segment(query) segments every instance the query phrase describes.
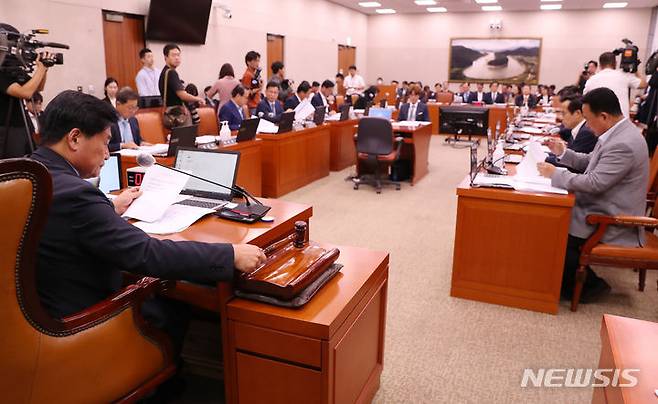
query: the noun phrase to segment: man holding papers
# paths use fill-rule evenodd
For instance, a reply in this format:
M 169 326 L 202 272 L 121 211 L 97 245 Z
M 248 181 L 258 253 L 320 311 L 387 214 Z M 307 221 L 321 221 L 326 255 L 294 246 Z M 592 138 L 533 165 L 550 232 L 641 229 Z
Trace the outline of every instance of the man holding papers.
M 266 258 L 259 247 L 249 245 L 213 244 L 194 242 L 178 242 L 154 239 L 120 217 L 141 192 L 134 190 L 125 191 L 112 202 L 99 190 L 84 179 L 98 176 L 105 160 L 109 157 L 110 125 L 116 122 L 117 116 L 112 106 L 92 96 L 74 91 L 64 91 L 49 103 L 43 115 L 42 144 L 30 157 L 46 165 L 52 177 L 53 195 L 48 218 L 38 249 L 37 288 L 44 308 L 56 318 L 61 318 L 81 311 L 108 297 L 121 288 L 121 271 L 167 279 L 207 282 L 230 281 L 236 269 L 243 272 L 253 271 Z M 180 314 L 175 310 L 169 310 L 170 302 L 154 299 L 144 303 L 143 312 L 149 321 L 171 335 L 175 345 L 179 350 L 186 322 L 175 318 Z
M 598 142 L 592 152 L 588 154 L 578 153 L 568 149 L 562 140 L 552 140 L 548 146 L 557 157 L 557 161 L 583 172 L 583 174 L 576 174 L 544 162 L 538 163 L 538 169 L 542 176 L 550 178 L 553 186 L 567 189 L 575 194 L 576 199 L 572 214 L 566 254 L 562 286 L 562 297 L 571 298 L 580 254 L 580 248 L 596 228 L 585 221 L 589 214 L 643 216 L 645 212 L 649 162 L 646 142 L 638 129 L 622 114 L 617 97 L 613 91 L 607 88 L 598 88 L 587 93 L 583 100 L 583 113 L 587 123 L 598 138 Z M 637 228 L 610 226 L 602 239 L 604 243 L 628 246 L 641 246 L 644 241 L 644 230 Z M 610 290 L 610 286 L 587 267 L 587 276 L 583 289 L 581 301 L 587 302 Z

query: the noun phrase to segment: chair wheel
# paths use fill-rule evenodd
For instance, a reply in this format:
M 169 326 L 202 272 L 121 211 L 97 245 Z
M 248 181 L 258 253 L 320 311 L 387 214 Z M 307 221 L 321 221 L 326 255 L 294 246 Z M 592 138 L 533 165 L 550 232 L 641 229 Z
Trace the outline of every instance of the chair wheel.
M 401 189 L 401 188 L 398 184 L 396 187 L 397 192 L 398 191 L 402 190 Z
M 353 187 L 354 190 L 358 190 L 359 189 L 359 185 L 358 184 L 354 184 Z
M 377 189 L 376 192 L 377 194 L 381 194 L 381 189 Z

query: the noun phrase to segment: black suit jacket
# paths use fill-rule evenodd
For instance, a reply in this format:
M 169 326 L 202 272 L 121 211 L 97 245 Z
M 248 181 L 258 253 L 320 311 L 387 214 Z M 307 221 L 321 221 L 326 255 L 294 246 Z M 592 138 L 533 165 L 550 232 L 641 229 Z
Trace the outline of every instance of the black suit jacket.
M 429 115 L 428 110 L 426 104 L 419 101 L 416 112 L 416 121 L 429 121 Z M 398 121 L 406 121 L 410 120 L 408 114 L 409 116 L 409 112 L 410 104 L 406 103 L 401 105 L 398 117 Z
M 491 93 L 488 93 L 492 101 L 492 103 L 504 103 L 506 102 L 504 93 L 499 92 L 498 91 L 494 100 L 493 93 L 489 92 Z
M 111 125 L 111 138 L 110 142 L 108 146 L 110 152 L 112 152 L 120 150 L 120 145 L 122 142 L 121 134 L 118 122 Z M 140 145 L 142 140 L 141 138 L 141 134 L 138 122 L 135 117 L 128 118 L 128 120 L 134 140 L 137 145 Z
M 564 128 L 560 131 L 560 137 L 567 142 L 567 148 L 579 153 L 583 153 L 588 154 L 592 152 L 598 140 L 593 131 L 584 123 L 579 130 L 575 139 L 573 137 L 570 129 Z M 573 169 L 558 162 L 556 156 L 551 153 L 546 159 L 547 162 L 559 167 L 565 167 L 574 172 L 578 172 Z
M 491 93 L 487 92 L 483 92 L 482 101 L 483 103 L 488 104 L 492 104 Z M 477 92 L 471 92 L 469 98 L 469 103 L 473 103 L 478 101 L 478 97 Z
M 311 100 L 311 104 L 315 107 L 324 106 L 323 100 L 322 99 L 322 95 L 318 92 L 313 96 Z M 327 108 L 327 113 L 328 111 L 329 106 L 328 102 L 326 106 Z
M 263 98 L 257 107 L 256 112 L 256 116 L 274 123 L 278 123 L 280 121 L 282 113 L 284 112 L 282 105 L 279 101 L 275 101 L 275 109 L 273 112 L 269 101 L 265 98 Z
M 288 98 L 285 102 L 284 106 L 284 110 L 288 110 L 289 109 L 293 110 L 300 104 L 300 100 L 299 100 L 297 95 L 295 94 L 294 94 Z
M 38 247 L 36 280 L 38 293 L 45 308 L 55 317 L 64 317 L 85 309 L 115 293 L 121 286 L 121 271 L 167 279 L 178 279 L 199 282 L 214 282 L 232 279 L 234 255 L 231 244 L 211 244 L 184 241 L 176 242 L 152 238 L 117 215 L 112 204 L 100 190 L 81 178 L 73 167 L 61 156 L 49 148 L 40 147 L 30 156 L 48 167 L 53 183 L 53 196 L 48 218 Z
M 530 93 L 528 100 L 528 108 L 534 108 L 537 104 L 537 100 L 535 96 L 531 94 Z M 515 101 L 515 105 L 521 107 L 519 106 L 523 106 L 523 95 L 521 94 L 516 96 Z

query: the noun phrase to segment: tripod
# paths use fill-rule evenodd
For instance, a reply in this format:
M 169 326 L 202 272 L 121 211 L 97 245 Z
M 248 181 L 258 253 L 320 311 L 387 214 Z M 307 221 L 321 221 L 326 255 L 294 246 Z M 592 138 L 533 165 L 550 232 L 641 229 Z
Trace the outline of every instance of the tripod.
M 25 152 L 31 153 L 34 151 L 35 147 L 32 137 L 32 133 L 28 124 L 26 115 L 27 111 L 25 107 L 24 101 L 18 98 L 11 97 L 7 111 L 2 122 L 4 126 L 0 126 L 0 160 L 9 157 L 18 157 L 16 156 L 8 156 L 8 147 L 12 130 L 13 129 L 17 129 L 22 130 L 22 136 L 24 136 L 24 143 L 26 146 Z M 22 120 L 22 127 L 11 127 L 11 118 L 15 107 L 20 111 Z M 34 100 L 31 101 L 34 105 Z

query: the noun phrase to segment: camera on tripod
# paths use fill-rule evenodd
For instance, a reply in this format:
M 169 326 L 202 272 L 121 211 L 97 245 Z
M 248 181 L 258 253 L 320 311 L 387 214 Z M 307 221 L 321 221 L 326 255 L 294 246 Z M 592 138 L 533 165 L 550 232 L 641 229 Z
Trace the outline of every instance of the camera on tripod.
M 261 75 L 262 70 L 260 67 L 255 69 L 254 75 L 251 81 L 251 90 L 256 89 L 260 87 Z
M 638 69 L 638 67 L 641 62 L 638 57 L 639 48 L 633 44 L 633 42 L 625 38 L 621 40 L 626 46 L 623 48 L 618 48 L 612 51 L 616 55 L 621 55 L 620 68 L 625 72 L 635 73 Z
M 45 55 L 39 49 L 47 47 L 63 49 L 69 49 L 68 45 L 52 42 L 43 42 L 35 39 L 36 34 L 48 34 L 49 31 L 45 29 L 34 29 L 25 34 L 17 32 L 7 29 L 8 25 L 4 24 L 0 24 L 0 69 L 5 70 L 22 70 L 28 73 L 34 71 L 35 62 L 40 55 Z M 63 64 L 63 53 L 54 53 L 47 59 L 40 60 L 46 67 L 50 67 Z

